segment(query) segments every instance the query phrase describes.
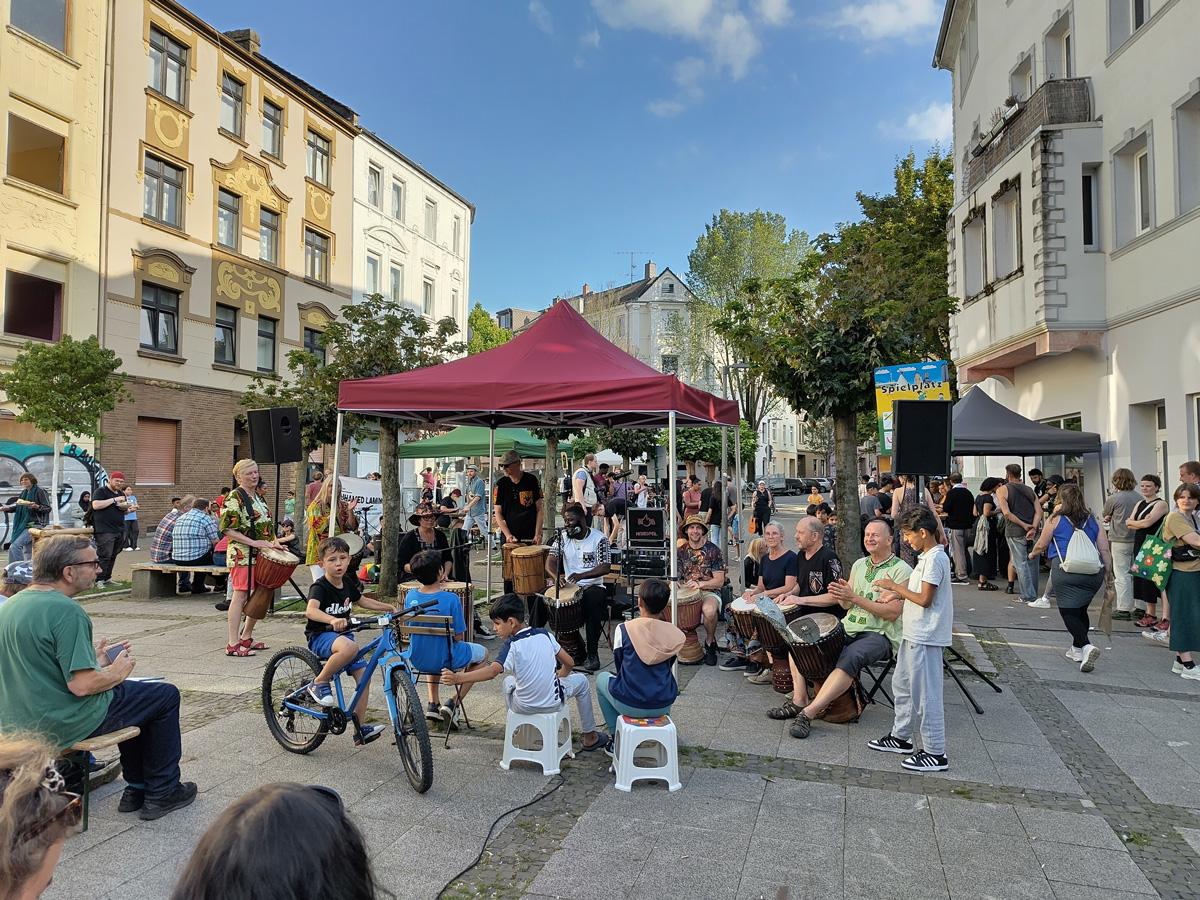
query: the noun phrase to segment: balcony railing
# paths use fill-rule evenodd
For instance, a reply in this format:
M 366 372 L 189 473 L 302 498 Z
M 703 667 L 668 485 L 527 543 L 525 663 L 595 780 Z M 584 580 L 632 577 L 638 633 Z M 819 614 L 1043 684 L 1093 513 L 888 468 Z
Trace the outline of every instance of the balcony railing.
M 1089 78 L 1071 78 L 1047 81 L 1008 119 L 1000 133 L 994 137 L 982 152 L 971 157 L 966 164 L 966 177 L 965 194 L 969 194 L 985 181 L 992 171 L 1015 150 L 1024 145 L 1035 131 L 1044 126 L 1092 121 L 1091 83 Z

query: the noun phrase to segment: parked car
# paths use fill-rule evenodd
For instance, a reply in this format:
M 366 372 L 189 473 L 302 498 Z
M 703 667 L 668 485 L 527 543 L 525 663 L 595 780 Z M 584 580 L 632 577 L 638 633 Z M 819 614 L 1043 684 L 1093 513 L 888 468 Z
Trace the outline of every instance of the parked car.
M 789 489 L 788 480 L 784 476 L 778 475 L 771 475 L 766 478 L 767 486 L 773 496 L 777 497 L 782 496 L 786 496 L 794 492 Z
M 816 480 L 820 486 L 821 493 L 831 493 L 833 489 L 833 483 L 831 479 L 827 478 L 816 478 Z

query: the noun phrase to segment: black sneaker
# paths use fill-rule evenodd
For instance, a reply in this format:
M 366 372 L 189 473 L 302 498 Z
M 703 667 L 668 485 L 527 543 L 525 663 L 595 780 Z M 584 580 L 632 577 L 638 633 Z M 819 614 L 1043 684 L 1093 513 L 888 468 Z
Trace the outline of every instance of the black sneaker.
M 603 752 L 610 758 L 615 758 L 614 747 L 614 740 L 612 736 L 609 736 L 603 747 Z
M 118 806 L 118 811 L 122 813 L 134 812 L 143 808 L 145 801 L 145 793 L 143 789 L 130 787 L 126 787 L 120 799 Z
M 450 728 L 454 721 L 456 708 L 455 707 L 455 701 L 452 699 L 442 703 L 438 709 L 439 717 L 445 723 L 447 728 Z
M 602 667 L 597 655 L 589 655 L 579 667 L 581 671 L 592 673 L 596 672 Z
M 721 671 L 743 671 L 749 666 L 749 660 L 745 657 L 736 655 L 732 655 L 720 663 L 718 667 Z
M 223 600 L 214 604 L 215 609 L 219 611 L 228 611 L 230 604 L 227 600 Z
M 951 584 L 970 584 L 970 579 L 965 576 L 954 576 L 951 580 Z
M 1015 593 L 1015 584 L 1016 583 L 1009 581 L 1005 590 L 1005 593 L 1011 595 Z
M 442 715 L 440 711 L 439 705 L 431 701 L 427 704 L 425 712 L 425 717 L 433 721 L 442 721 Z
M 797 715 L 789 729 L 790 734 L 793 738 L 804 739 L 811 735 L 812 721 L 802 712 Z
M 707 666 L 716 666 L 718 661 L 717 656 L 717 647 L 715 643 L 711 643 L 706 646 L 703 662 Z
M 917 772 L 936 772 L 948 770 L 948 758 L 943 755 L 934 755 L 922 749 L 914 754 L 905 758 L 901 764 L 904 769 Z
M 868 746 L 874 750 L 893 753 L 911 754 L 914 749 L 914 745 L 910 742 L 901 739 L 889 733 L 883 737 L 878 739 L 873 739 L 868 742 Z
M 140 820 L 155 820 L 175 810 L 188 806 L 195 800 L 197 793 L 197 787 L 195 783 L 189 782 L 181 782 L 171 793 L 157 800 L 146 799 L 140 813 Z
M 743 675 L 749 678 L 760 673 L 763 667 L 758 663 L 752 660 L 748 660 L 746 665 L 743 671 Z

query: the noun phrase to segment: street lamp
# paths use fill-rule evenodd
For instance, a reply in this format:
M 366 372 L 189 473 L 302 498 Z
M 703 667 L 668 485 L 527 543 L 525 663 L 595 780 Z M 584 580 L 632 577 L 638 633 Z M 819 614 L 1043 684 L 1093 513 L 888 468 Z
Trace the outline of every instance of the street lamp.
M 727 400 L 732 399 L 729 395 L 729 373 L 733 370 L 747 370 L 751 368 L 748 364 L 742 363 L 724 365 L 721 370 L 722 380 L 722 397 Z M 733 482 L 736 508 L 740 513 L 741 503 L 741 492 L 740 465 L 735 465 L 734 477 Z M 721 428 L 721 469 L 723 473 L 727 473 L 727 436 L 726 429 Z M 741 458 L 740 445 L 740 402 L 738 402 L 738 419 L 735 429 L 735 456 L 739 463 Z M 726 539 L 722 539 L 720 543 L 722 550 L 722 557 L 728 567 L 727 547 L 728 543 Z M 739 528 L 735 536 L 736 544 L 740 552 L 740 520 Z M 726 522 L 725 527 L 732 523 Z

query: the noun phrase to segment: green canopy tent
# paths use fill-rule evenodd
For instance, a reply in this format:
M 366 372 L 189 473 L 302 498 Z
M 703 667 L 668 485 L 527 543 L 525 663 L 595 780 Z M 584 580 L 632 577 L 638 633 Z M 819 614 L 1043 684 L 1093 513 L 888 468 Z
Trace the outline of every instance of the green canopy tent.
M 461 425 L 444 434 L 417 441 L 400 444 L 397 448 L 397 457 L 401 459 L 489 456 L 490 451 L 490 429 L 482 426 Z M 495 452 L 515 450 L 524 458 L 545 458 L 546 443 L 532 435 L 526 428 L 496 428 L 495 433 Z M 562 441 L 557 445 L 560 452 L 569 453 L 571 448 L 570 442 Z

